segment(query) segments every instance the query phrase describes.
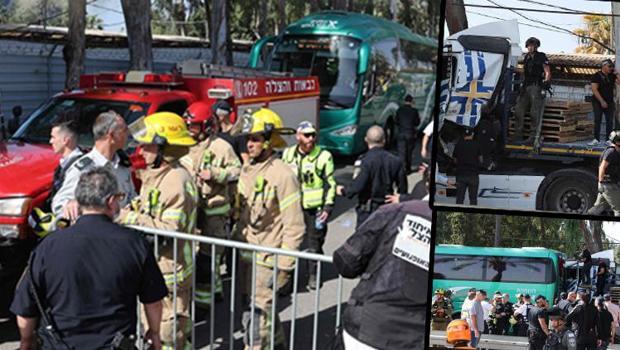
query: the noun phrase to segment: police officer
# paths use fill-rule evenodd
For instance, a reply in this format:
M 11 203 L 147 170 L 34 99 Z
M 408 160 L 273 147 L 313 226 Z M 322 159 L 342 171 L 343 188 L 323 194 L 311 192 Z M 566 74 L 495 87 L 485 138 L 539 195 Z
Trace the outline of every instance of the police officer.
M 580 298 L 581 302 L 565 318 L 566 322 L 569 324 L 576 322 L 576 341 L 579 349 L 595 349 L 600 343 L 598 338 L 599 334 L 598 325 L 598 311 L 596 307 L 590 303 L 590 297 L 589 293 L 581 293 Z
M 613 211 L 615 216 L 620 216 L 620 131 L 613 130 L 609 137 L 610 143 L 601 156 L 598 171 L 598 193 L 596 201 L 592 208 L 587 212 L 590 214 L 600 214 L 606 209 L 610 207 Z
M 75 199 L 75 192 L 80 175 L 84 172 L 98 166 L 105 166 L 112 170 L 116 177 L 120 192 L 124 193 L 125 197 L 121 202 L 122 206 L 126 205 L 136 194 L 131 178 L 131 164 L 127 156 L 122 151 L 127 141 L 128 133 L 127 126 L 122 116 L 112 110 L 99 114 L 93 125 L 93 136 L 95 141 L 93 149 L 75 162 L 68 168 L 62 185 L 52 200 L 52 211 L 55 216 L 75 220 L 79 214 L 79 207 Z
M 423 349 L 425 336 L 425 326 L 427 298 L 423 291 L 427 289 L 431 230 L 431 211 L 426 201 L 408 201 L 402 203 L 383 206 L 370 216 L 364 225 L 360 226 L 356 231 L 333 255 L 334 264 L 340 275 L 346 278 L 362 277 L 352 292 L 343 316 L 344 336 L 345 349 L 364 349 L 368 347 L 380 349 Z
M 202 235 L 224 239 L 229 238 L 226 226 L 231 209 L 231 199 L 229 195 L 229 184 L 238 180 L 241 167 L 240 161 L 230 144 L 217 136 L 218 124 L 218 119 L 210 113 L 210 108 L 206 103 L 198 101 L 190 105 L 184 115 L 188 128 L 194 139 L 203 141 L 190 148 L 189 154 L 181 158 L 180 162 L 190 172 L 198 188 L 199 196 L 198 227 Z M 196 277 L 195 300 L 198 306 L 207 307 L 212 303 L 211 286 L 211 245 L 200 244 L 200 249 L 196 260 L 197 266 Z M 224 248 L 217 245 L 216 250 L 216 268 L 214 292 L 218 294 L 222 294 L 222 280 L 219 271 L 219 264 Z
M 198 198 L 196 186 L 189 172 L 179 163 L 179 159 L 188 153 L 190 147 L 197 143 L 190 135 L 182 118 L 174 113 L 160 112 L 139 119 L 130 125 L 131 135 L 141 146 L 141 152 L 147 167 L 140 175 L 142 185 L 139 198 L 132 201 L 130 205 L 122 209 L 118 219 L 122 224 L 135 225 L 177 232 L 194 233 Z M 189 320 L 189 311 L 193 265 L 193 254 L 189 241 L 177 240 L 176 265 L 174 259 L 174 242 L 170 239 L 158 239 L 159 259 L 158 264 L 164 276 L 169 293 L 164 300 L 164 307 L 162 319 L 161 338 L 165 348 L 183 348 L 189 345 L 185 332 L 186 325 Z M 173 309 L 174 302 L 173 297 L 176 288 L 176 310 Z M 176 334 L 174 334 L 176 317 Z
M 75 197 L 83 213 L 75 224 L 68 228 L 54 232 L 45 238 L 32 253 L 29 264 L 17 287 L 11 310 L 17 317 L 21 335 L 21 349 L 36 349 L 34 330 L 39 322 L 38 338 L 42 341 L 42 349 L 103 349 L 132 348 L 136 340 L 129 338 L 136 333 L 137 316 L 136 312 L 137 296 L 146 309 L 146 338 L 152 342 L 155 349 L 160 349 L 159 331 L 162 309 L 161 301 L 167 293 L 163 277 L 156 264 L 152 249 L 141 236 L 128 229 L 113 223 L 114 216 L 119 212 L 119 201 L 125 194 L 120 192 L 114 174 L 106 167 L 96 167 L 82 174 L 76 187 Z
M 401 161 L 383 148 L 385 144 L 385 134 L 383 129 L 379 126 L 370 126 L 366 134 L 365 141 L 367 143 L 369 150 L 358 158 L 355 163 L 355 168 L 353 176 L 353 180 L 347 187 L 337 186 L 337 194 L 352 198 L 358 195 L 358 204 L 356 208 L 357 217 L 356 228 L 360 226 L 375 210 L 385 203 L 386 196 L 394 193 L 394 186 L 396 186 L 398 193 L 402 195 L 407 193 L 407 180 L 404 167 Z
M 464 136 L 456 145 L 453 155 L 456 166 L 456 204 L 463 204 L 466 192 L 469 194 L 469 205 L 477 205 L 479 182 L 479 169 L 482 163 L 482 154 L 480 145 L 474 137 L 474 132 L 472 128 L 465 128 Z
M 539 294 L 535 299 L 536 305 L 528 314 L 528 333 L 529 349 L 534 350 L 543 349 L 547 337 L 549 333 L 547 308 L 549 306 L 545 297 Z
M 451 301 L 445 297 L 445 290 L 441 288 L 435 290 L 435 299 L 432 304 L 431 309 L 431 330 L 446 330 L 447 326 L 450 322 L 452 320 L 451 316 L 453 311 L 453 307 Z
M 543 95 L 543 89 L 550 88 L 551 72 L 548 59 L 544 53 L 537 51 L 540 46 L 540 41 L 534 37 L 530 37 L 525 44 L 528 51 L 525 55 L 523 60 L 524 72 L 524 78 L 518 99 L 515 107 L 516 125 L 515 138 L 521 141 L 523 134 L 525 113 L 529 112 L 530 118 L 530 135 L 526 142 L 530 142 L 534 141 L 535 134 L 542 112 L 544 98 Z
M 576 350 L 577 348 L 576 336 L 571 330 L 567 328 L 563 312 L 558 308 L 554 308 L 548 312 L 551 326 L 551 329 L 545 343 L 545 350 Z
M 252 244 L 289 250 L 298 250 L 303 240 L 304 228 L 301 195 L 297 178 L 288 165 L 275 156 L 274 149 L 286 147 L 286 143 L 280 134 L 289 131 L 283 127 L 282 119 L 270 109 L 262 108 L 249 115 L 244 116 L 242 133 L 247 136 L 247 147 L 250 160 L 242 168 L 238 184 L 236 207 L 238 214 L 238 221 L 235 228 L 234 237 L 238 240 Z M 254 304 L 254 315 L 251 314 L 251 304 L 241 318 L 244 328 L 244 342 L 251 350 L 268 348 L 272 345 L 270 341 L 271 323 L 275 321 L 274 348 L 279 349 L 285 347 L 285 340 L 278 314 L 272 314 L 272 294 L 274 288 L 280 289 L 286 285 L 295 266 L 295 258 L 280 255 L 277 262 L 272 254 L 258 252 L 256 256 L 255 274 L 252 273 L 252 253 L 244 250 L 241 254 L 240 267 L 243 280 L 243 291 L 250 297 L 252 290 L 252 276 L 255 275 L 255 289 L 254 300 L 248 301 Z M 274 266 L 278 268 L 277 281 L 273 280 Z
M 336 182 L 334 176 L 334 163 L 331 153 L 317 145 L 317 131 L 314 125 L 308 121 L 303 121 L 298 125 L 296 136 L 297 144 L 285 149 L 283 153 L 282 160 L 289 165 L 298 178 L 301 185 L 302 197 L 302 204 L 304 215 L 304 221 L 306 229 L 306 238 L 310 252 L 323 254 L 323 246 L 327 231 L 327 221 L 334 206 L 336 191 Z M 316 262 L 312 261 L 308 265 L 309 273 L 308 288 L 312 290 L 317 289 L 317 279 Z
M 397 135 L 397 146 L 400 159 L 404 166 L 407 173 L 411 171 L 411 161 L 412 151 L 415 145 L 416 128 L 420 124 L 420 120 L 418 110 L 413 107 L 413 98 L 411 95 L 407 94 L 404 99 L 404 104 L 396 111 L 395 120 Z

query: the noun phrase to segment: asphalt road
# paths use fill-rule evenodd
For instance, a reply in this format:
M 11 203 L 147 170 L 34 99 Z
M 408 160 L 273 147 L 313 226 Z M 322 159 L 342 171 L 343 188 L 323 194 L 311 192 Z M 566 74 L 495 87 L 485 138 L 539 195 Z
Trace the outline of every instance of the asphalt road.
M 338 275 L 332 265 L 322 267 L 322 277 L 323 285 L 320 290 L 317 325 L 317 342 L 314 349 L 325 349 L 331 340 L 335 328 L 338 299 L 344 307 L 351 292 L 358 280 L 343 279 L 342 288 L 342 296 L 339 300 L 337 293 Z M 313 349 L 314 317 L 314 312 L 316 305 L 316 293 L 308 291 L 305 287 L 307 281 L 305 264 L 301 263 L 298 282 L 298 293 L 296 298 L 294 345 L 295 349 Z M 196 331 L 196 348 L 203 349 L 229 349 L 230 299 L 225 298 L 215 305 L 214 340 L 213 348 L 209 346 L 210 338 L 209 314 L 204 312 L 198 315 Z M 354 231 L 356 215 L 354 208 L 355 202 L 342 197 L 338 197 L 328 227 L 328 232 L 324 248 L 324 254 L 331 255 Z M 0 320 L 0 350 L 10 350 L 17 349 L 19 345 L 19 337 L 14 322 L 10 320 Z M 291 320 L 293 313 L 292 297 L 277 298 L 277 306 L 286 339 L 290 341 Z M 336 158 L 336 179 L 339 184 L 345 184 L 351 181 L 354 158 Z M 240 318 L 242 308 L 240 298 L 236 296 L 235 317 L 235 323 L 233 335 L 234 349 L 243 349 Z M 418 173 L 413 173 L 408 176 L 410 188 L 422 178 Z M 225 291 L 230 290 L 229 281 L 225 281 Z

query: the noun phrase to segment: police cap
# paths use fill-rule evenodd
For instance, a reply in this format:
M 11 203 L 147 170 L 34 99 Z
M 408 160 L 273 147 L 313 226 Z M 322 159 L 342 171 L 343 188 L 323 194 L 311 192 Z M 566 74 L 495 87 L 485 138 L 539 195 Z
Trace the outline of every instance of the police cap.
M 540 47 L 540 41 L 538 38 L 534 37 L 531 37 L 527 39 L 525 45 L 526 48 L 533 44 L 537 47 L 536 48 Z

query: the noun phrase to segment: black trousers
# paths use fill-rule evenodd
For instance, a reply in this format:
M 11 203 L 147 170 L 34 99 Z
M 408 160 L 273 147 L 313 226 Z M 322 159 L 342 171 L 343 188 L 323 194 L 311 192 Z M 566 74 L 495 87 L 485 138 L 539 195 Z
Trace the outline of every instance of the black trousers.
M 539 335 L 540 334 L 536 334 L 536 335 L 532 332 L 528 330 L 528 336 L 529 350 L 543 350 L 546 342 L 546 338 L 544 335 L 544 333 Z
M 316 230 L 315 224 L 317 209 L 303 209 L 304 221 L 306 229 L 306 233 L 305 238 L 307 250 L 312 253 L 323 254 L 323 250 L 322 248 L 324 244 L 327 231 L 327 223 L 324 224 L 324 228 L 320 230 Z M 317 261 L 308 261 L 308 270 L 310 275 L 317 275 Z
M 402 133 L 397 135 L 397 145 L 398 155 L 403 165 L 407 174 L 411 171 L 412 152 L 415 145 L 415 135 Z
M 357 219 L 356 222 L 356 230 L 375 210 L 379 208 L 380 204 L 373 202 L 369 204 L 371 205 L 363 205 L 359 204 L 356 208 Z
M 582 342 L 584 341 L 577 340 L 577 347 L 576 345 L 577 350 L 596 350 L 597 348 L 597 344 L 596 340 L 592 340 L 587 342 Z
M 607 140 L 611 132 L 614 128 L 614 117 L 615 107 L 613 103 L 608 104 L 608 109 L 603 109 L 599 102 L 593 98 L 594 124 L 594 138 L 598 140 Z M 600 135 L 601 125 L 603 113 L 605 115 L 606 133 L 602 138 Z
M 456 204 L 464 204 L 465 192 L 468 191 L 469 197 L 469 205 L 477 205 L 477 201 L 479 185 L 479 174 L 464 174 L 460 175 L 456 174 Z

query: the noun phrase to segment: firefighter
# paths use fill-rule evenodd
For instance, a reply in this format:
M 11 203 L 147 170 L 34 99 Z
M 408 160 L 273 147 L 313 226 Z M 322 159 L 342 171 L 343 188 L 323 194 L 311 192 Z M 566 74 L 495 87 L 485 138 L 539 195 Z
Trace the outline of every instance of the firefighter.
M 197 143 L 190 135 L 182 118 L 172 112 L 160 112 L 139 119 L 129 126 L 132 136 L 141 146 L 141 153 L 144 158 L 147 168 L 139 174 L 142 184 L 139 198 L 134 200 L 120 212 L 118 220 L 121 224 L 142 226 L 171 231 L 194 233 L 198 200 L 196 187 L 189 172 L 179 163 L 179 159 L 188 153 L 190 147 Z M 189 242 L 178 239 L 176 252 L 177 260 L 175 269 L 173 240 L 160 237 L 157 242 L 159 255 L 158 263 L 168 288 L 168 295 L 163 301 L 164 305 L 160 335 L 164 349 L 172 349 L 176 337 L 177 350 L 191 347 L 186 338 L 187 329 L 191 326 L 189 319 L 189 312 L 193 264 L 193 253 Z M 173 294 L 176 287 L 176 310 L 173 310 Z M 173 335 L 175 313 L 177 318 L 176 335 Z
M 297 251 L 303 240 L 304 232 L 303 213 L 301 205 L 301 194 L 296 176 L 285 163 L 275 156 L 274 149 L 287 146 L 280 134 L 286 131 L 279 116 L 269 109 L 262 108 L 255 112 L 244 116 L 242 133 L 247 136 L 247 144 L 250 161 L 243 165 L 238 184 L 236 207 L 238 214 L 238 221 L 235 228 L 234 237 L 238 240 L 252 244 Z M 277 314 L 271 315 L 273 287 L 279 289 L 287 284 L 295 267 L 295 258 L 280 255 L 277 262 L 272 254 L 257 252 L 256 256 L 255 277 L 255 297 L 249 302 L 254 304 L 255 310 L 251 316 L 251 306 L 243 315 L 244 341 L 248 350 L 251 337 L 253 344 L 252 350 L 269 348 L 271 322 L 275 322 L 274 348 L 279 349 L 285 346 L 284 334 Z M 251 296 L 252 286 L 252 252 L 243 251 L 241 255 L 241 270 L 245 293 Z M 277 280 L 273 281 L 272 275 L 274 266 L 278 268 Z
M 197 226 L 202 235 L 224 239 L 229 238 L 226 226 L 231 209 L 231 200 L 228 187 L 230 182 L 238 179 L 241 167 L 241 163 L 230 144 L 217 136 L 218 126 L 218 120 L 212 114 L 208 105 L 203 102 L 196 102 L 189 106 L 184 115 L 189 130 L 194 139 L 203 141 L 189 149 L 189 154 L 181 158 L 181 164 L 186 167 L 192 176 L 199 192 L 199 210 L 197 214 Z M 212 301 L 211 288 L 211 245 L 201 244 L 196 260 L 196 276 L 195 301 L 199 307 L 209 307 Z M 219 267 L 224 248 L 217 245 L 215 254 L 216 268 L 214 293 L 220 296 L 223 290 L 221 276 L 219 272 Z
M 453 309 L 453 307 L 449 299 L 446 298 L 446 293 L 444 289 L 440 288 L 435 291 L 436 298 L 432 305 L 431 310 L 432 319 L 431 322 L 431 330 L 446 330 L 447 326 L 450 322 Z
M 542 115 L 543 103 L 544 101 L 543 90 L 550 88 L 551 72 L 548 59 L 544 53 L 537 51 L 540 46 L 540 40 L 534 37 L 529 37 L 524 45 L 528 51 L 525 55 L 523 60 L 524 72 L 524 77 L 519 96 L 515 108 L 516 124 L 515 139 L 520 141 L 523 136 L 524 119 L 526 112 L 529 112 L 530 118 L 530 134 L 528 138 L 525 142 L 530 143 L 534 141 L 539 119 Z
M 296 135 L 297 145 L 286 148 L 281 159 L 289 165 L 297 176 L 301 185 L 302 197 L 302 204 L 306 229 L 306 239 L 309 247 L 308 252 L 323 254 L 323 247 L 327 231 L 327 221 L 333 209 L 336 191 L 336 182 L 334 178 L 334 163 L 331 153 L 317 145 L 317 131 L 314 125 L 308 121 L 303 121 L 298 126 Z M 308 288 L 312 290 L 317 288 L 316 273 L 317 275 L 316 262 L 310 261 L 308 265 L 309 273 Z

